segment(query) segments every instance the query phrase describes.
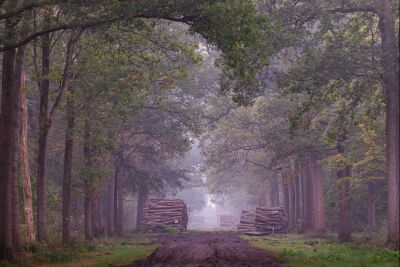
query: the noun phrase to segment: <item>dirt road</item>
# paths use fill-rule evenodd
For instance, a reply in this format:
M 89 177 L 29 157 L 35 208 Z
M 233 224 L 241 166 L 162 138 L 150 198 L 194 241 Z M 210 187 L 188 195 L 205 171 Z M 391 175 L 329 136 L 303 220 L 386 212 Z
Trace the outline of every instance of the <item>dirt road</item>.
M 281 266 L 281 262 L 277 260 L 273 254 L 263 250 L 255 248 L 249 245 L 247 241 L 240 238 L 236 232 L 199 232 L 197 233 L 190 233 L 170 234 L 159 237 L 159 241 L 162 245 L 158 248 L 145 260 L 137 262 L 127 266 L 132 267 L 212 267 L 236 267 L 240 266 L 263 267 L 272 267 Z

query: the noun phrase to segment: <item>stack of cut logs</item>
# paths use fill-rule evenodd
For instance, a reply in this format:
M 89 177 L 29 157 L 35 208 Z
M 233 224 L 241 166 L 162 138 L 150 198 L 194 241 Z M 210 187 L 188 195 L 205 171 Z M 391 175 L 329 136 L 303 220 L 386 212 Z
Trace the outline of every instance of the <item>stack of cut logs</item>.
M 199 227 L 203 227 L 205 224 L 205 217 L 203 216 L 190 216 L 190 220 L 189 223 L 190 227 L 199 228 Z
M 282 234 L 287 233 L 288 227 L 288 219 L 285 214 L 284 209 L 280 207 L 270 208 L 261 208 L 261 207 L 256 209 L 256 218 L 255 220 L 258 232 L 267 233 L 273 233 Z
M 235 227 L 237 224 L 237 219 L 231 214 L 224 214 L 219 216 L 219 226 L 222 227 L 227 228 L 231 227 Z
M 187 207 L 183 200 L 177 199 L 149 199 L 146 204 L 145 208 L 144 223 L 145 226 L 151 228 L 162 228 L 175 227 L 181 230 L 187 230 L 188 218 Z
M 251 211 L 242 211 L 239 225 L 238 226 L 238 232 L 244 233 L 249 232 L 256 232 L 257 230 L 255 219 L 256 219 L 256 213 Z
M 273 233 L 282 234 L 287 233 L 288 227 L 288 220 L 286 216 L 283 208 L 279 207 L 270 208 L 258 207 L 255 212 L 246 211 L 242 211 L 240 222 L 238 226 L 238 231 L 244 233 L 249 233 L 268 234 Z

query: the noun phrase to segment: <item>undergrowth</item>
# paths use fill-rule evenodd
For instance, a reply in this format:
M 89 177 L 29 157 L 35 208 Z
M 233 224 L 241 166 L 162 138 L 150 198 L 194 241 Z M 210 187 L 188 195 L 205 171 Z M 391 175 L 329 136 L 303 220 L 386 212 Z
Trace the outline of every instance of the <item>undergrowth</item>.
M 42 244 L 36 243 L 24 248 L 24 252 L 18 254 L 16 259 L 13 263 L 0 261 L 0 267 L 36 267 L 40 266 L 53 267 L 76 266 L 105 267 L 117 265 L 126 265 L 138 260 L 146 258 L 158 245 L 153 242 L 149 239 L 144 237 L 138 238 L 126 238 L 104 239 L 88 243 L 81 239 L 75 238 L 67 245 L 62 244 L 58 238 L 49 238 L 47 242 Z
M 399 266 L 399 251 L 392 250 L 387 248 L 368 245 L 357 243 L 339 243 L 333 240 L 317 238 L 307 238 L 297 235 L 282 235 L 284 236 L 248 237 L 243 237 L 249 240 L 252 245 L 275 253 L 277 257 L 285 263 L 285 266 L 297 267 L 301 267 L 305 266 L 310 267 L 372 267 L 376 266 L 395 267 Z

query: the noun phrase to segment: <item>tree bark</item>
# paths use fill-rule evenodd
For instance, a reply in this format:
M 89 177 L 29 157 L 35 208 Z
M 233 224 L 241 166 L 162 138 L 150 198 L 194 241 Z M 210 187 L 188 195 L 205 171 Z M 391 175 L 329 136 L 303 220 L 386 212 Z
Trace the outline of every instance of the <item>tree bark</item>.
M 18 163 L 17 165 L 19 154 L 19 142 L 13 146 L 11 162 L 12 162 L 10 178 L 11 180 L 11 204 L 12 214 L 11 212 L 12 220 L 12 236 L 14 248 L 17 250 L 22 250 L 22 243 L 20 233 L 20 219 L 19 208 L 18 185 Z M 23 46 L 18 48 L 15 58 L 14 69 L 14 81 L 13 83 L 14 91 L 19 93 L 18 100 L 16 104 L 16 108 L 18 108 L 17 118 L 15 121 L 16 125 L 15 126 L 17 130 L 15 138 L 19 141 L 20 139 L 19 133 L 20 127 L 20 94 L 22 86 L 22 76 L 24 60 L 25 47 Z
M 63 188 L 62 211 L 62 242 L 65 244 L 70 241 L 71 233 L 70 224 L 71 226 L 71 192 L 72 170 L 72 161 L 74 140 L 75 122 L 74 102 L 73 97 L 73 90 L 69 89 L 70 94 L 67 99 L 66 116 L 66 125 L 65 148 L 64 155 L 63 178 Z
M 395 31 L 395 24 L 392 12 L 392 0 L 381 0 L 381 10 L 379 26 L 382 42 L 382 61 L 384 69 L 384 86 L 386 98 L 386 130 L 387 164 L 388 212 L 387 216 L 388 228 L 387 242 L 399 246 L 399 183 L 400 141 L 400 137 L 399 133 L 400 127 L 400 119 L 399 114 L 400 110 L 399 79 L 399 69 L 398 46 Z
M 104 236 L 104 222 L 101 203 L 99 193 L 97 193 L 93 195 L 91 199 L 92 203 L 92 215 L 93 235 L 94 237 L 99 238 Z
M 302 227 L 301 223 L 302 219 L 301 210 L 301 195 L 300 188 L 300 175 L 301 174 L 297 173 L 294 179 L 295 195 L 296 199 L 295 200 L 295 209 L 296 215 L 295 219 L 298 232 L 301 232 L 301 227 Z
M 93 206 L 92 208 L 93 200 L 92 202 L 93 194 L 93 183 L 91 175 L 90 176 L 91 169 L 93 164 L 92 161 L 91 136 L 89 119 L 86 117 L 84 124 L 84 149 L 83 153 L 84 155 L 86 172 L 90 174 L 86 176 L 84 177 L 85 181 L 84 180 L 85 186 L 85 200 L 84 204 L 85 222 L 85 240 L 89 240 L 93 239 L 94 230 L 93 215 Z
M 45 34 L 41 37 L 42 49 L 42 65 L 41 82 L 40 95 L 39 128 L 38 148 L 37 165 L 37 235 L 38 241 L 43 241 L 47 239 L 47 178 L 46 174 L 47 166 L 47 140 L 49 129 L 48 106 L 49 91 L 50 83 L 49 79 L 50 63 L 50 34 Z M 44 28 L 49 27 L 50 19 L 48 12 L 44 17 Z
M 17 168 L 18 168 L 17 164 L 18 150 L 16 150 L 14 155 L 15 159 L 13 160 L 14 164 L 12 173 L 12 185 L 11 183 L 12 190 L 11 188 L 12 196 L 11 198 L 12 202 L 12 236 L 13 244 L 16 251 L 20 251 L 22 248 L 22 244 L 20 226 L 19 202 L 18 186 L 17 173 Z
M 118 176 L 119 169 L 118 168 L 114 162 L 114 171 L 113 175 L 110 175 L 108 183 L 108 215 L 107 222 L 108 220 L 107 227 L 107 232 L 108 236 L 113 236 L 115 232 L 115 217 L 114 219 L 115 214 L 114 210 L 115 206 L 115 202 L 114 204 L 115 198 L 115 186 L 116 176 Z
M 272 179 L 271 181 L 270 194 L 270 198 L 271 198 L 270 202 L 272 207 L 278 207 L 279 205 L 279 189 L 278 180 L 276 179 Z
M 85 226 L 85 240 L 87 240 L 88 241 L 93 239 L 92 217 L 91 203 L 91 199 L 90 196 L 86 195 L 85 197 L 84 204 L 84 208 Z
M 118 235 L 122 235 L 123 233 L 123 200 L 122 183 L 120 178 L 118 181 L 118 189 L 117 194 L 118 192 L 117 199 L 117 203 L 118 207 L 117 212 L 117 231 Z
M 290 175 L 288 183 L 289 195 L 289 229 L 292 230 L 296 227 L 296 196 L 294 184 L 293 177 Z
M 115 229 L 119 234 L 119 220 L 118 222 L 119 214 L 119 210 L 120 208 L 118 204 L 119 188 L 119 176 L 121 172 L 121 170 L 118 163 L 118 161 L 117 159 L 116 168 L 118 171 L 115 176 L 114 189 L 114 225 Z
M 302 179 L 303 185 L 302 183 L 303 201 L 304 225 L 304 231 L 308 231 L 312 230 L 313 223 L 312 220 L 312 197 L 311 195 L 313 194 L 311 184 L 310 186 L 311 181 L 310 177 L 311 175 L 309 163 L 308 163 L 303 166 L 302 171 Z
M 338 237 L 339 241 L 344 242 L 350 241 L 352 232 L 351 226 L 350 209 L 350 200 L 349 185 L 350 187 L 349 181 L 341 181 L 340 189 L 339 210 L 339 218 L 338 233 Z M 341 178 L 347 177 L 351 175 L 351 168 L 349 165 L 338 171 L 337 174 L 338 179 L 343 179 Z
M 282 189 L 283 195 L 284 209 L 286 214 L 289 215 L 289 192 L 288 188 L 286 172 L 282 170 L 281 175 Z
M 136 226 L 138 227 L 143 226 L 144 216 L 144 211 L 145 205 L 148 199 L 148 193 L 149 195 L 148 189 L 146 184 L 141 184 L 138 191 L 138 198 L 137 209 Z
M 267 182 L 264 182 L 261 186 L 261 191 L 259 195 L 259 206 L 262 207 L 267 207 L 269 205 L 267 197 L 268 191 L 268 186 Z
M 375 231 L 376 229 L 376 186 L 375 182 L 368 182 L 368 227 L 369 231 Z
M 20 105 L 20 158 L 22 181 L 23 188 L 24 210 L 24 217 L 26 226 L 27 238 L 27 243 L 32 243 L 35 239 L 35 233 L 33 217 L 32 190 L 31 183 L 29 166 L 27 132 L 28 134 L 28 115 L 26 93 L 26 88 L 24 88 L 25 82 L 25 73 L 23 70 L 22 74 L 21 79 L 22 88 L 21 86 Z
M 315 160 L 313 160 L 313 164 L 314 190 L 315 194 L 314 195 L 314 230 L 317 234 L 321 234 L 325 232 L 325 213 L 324 198 L 323 181 L 322 166 Z
M 12 181 L 11 176 L 13 164 L 13 153 L 18 143 L 17 135 L 18 133 L 17 123 L 19 112 L 17 109 L 19 101 L 19 91 L 14 89 L 14 73 L 15 49 L 5 51 L 3 54 L 2 71 L 2 87 L 1 102 L 0 125 L 0 202 L 2 203 L 2 207 L 0 210 L 0 258 L 5 258 L 12 259 L 14 256 L 14 248 L 12 242 L 11 193 L 11 189 Z M 12 22 L 7 20 L 5 24 L 5 31 L 9 34 L 8 38 L 12 38 Z

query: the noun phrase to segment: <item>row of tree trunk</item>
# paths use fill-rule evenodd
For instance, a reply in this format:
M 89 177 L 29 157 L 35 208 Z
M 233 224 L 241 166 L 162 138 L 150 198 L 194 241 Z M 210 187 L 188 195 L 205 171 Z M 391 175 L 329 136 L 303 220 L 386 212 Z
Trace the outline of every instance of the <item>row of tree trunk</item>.
M 324 197 L 323 182 L 322 167 L 315 158 L 311 158 L 300 166 L 293 168 L 287 162 L 282 168 L 281 175 L 284 207 L 289 219 L 289 229 L 293 230 L 296 229 L 300 232 L 314 232 L 321 235 L 325 230 L 325 218 Z
M 0 172 L 2 176 L 0 187 L 1 202 L 4 203 L 4 208 L 0 209 L 0 258 L 13 258 L 14 251 L 21 249 L 22 245 L 20 233 L 20 224 L 17 182 L 18 162 L 21 168 L 24 206 L 24 218 L 26 226 L 26 241 L 31 242 L 36 239 L 44 242 L 47 238 L 47 180 L 46 176 L 47 166 L 47 142 L 52 118 L 58 106 L 65 91 L 70 91 L 67 99 L 66 130 L 63 176 L 62 215 L 62 238 L 64 243 L 69 242 L 71 235 L 71 190 L 75 120 L 73 94 L 73 88 L 69 87 L 73 62 L 74 47 L 81 33 L 73 30 L 67 42 L 64 72 L 58 95 L 49 112 L 49 97 L 50 83 L 49 79 L 50 65 L 51 42 L 49 34 L 44 34 L 41 38 L 41 71 L 38 83 L 40 93 L 39 114 L 39 129 L 37 163 L 37 232 L 35 233 L 33 216 L 32 193 L 28 157 L 28 121 L 24 66 L 25 46 L 5 51 L 3 57 L 1 122 L 0 127 L 0 145 L 1 149 Z M 88 239 L 102 235 L 106 232 L 98 190 L 99 184 L 88 183 L 85 199 L 85 234 Z M 120 174 L 118 167 L 115 167 L 115 177 L 110 178 L 110 184 L 107 231 L 109 235 L 122 232 L 122 194 L 117 186 Z M 90 166 L 90 149 L 85 149 L 85 156 L 88 166 Z M 48 27 L 48 17 L 47 14 L 44 18 L 44 27 Z M 8 32 L 12 33 L 10 22 L 5 26 L 11 28 Z M 87 132 L 90 138 L 90 127 Z

